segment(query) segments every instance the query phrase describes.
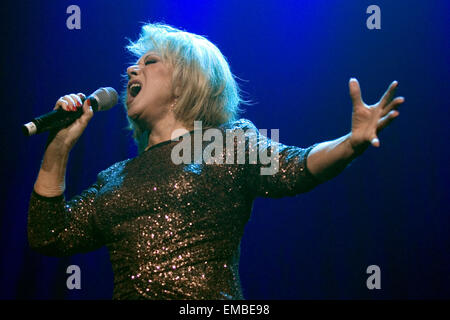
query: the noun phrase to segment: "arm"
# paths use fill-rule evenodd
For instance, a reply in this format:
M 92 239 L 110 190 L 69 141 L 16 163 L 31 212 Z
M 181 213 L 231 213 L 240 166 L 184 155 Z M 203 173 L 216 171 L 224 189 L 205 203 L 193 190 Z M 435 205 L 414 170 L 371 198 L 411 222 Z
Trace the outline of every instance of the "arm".
M 362 101 L 359 85 L 356 79 L 351 79 L 349 85 L 351 98 L 353 103 L 352 124 L 352 129 L 350 133 L 336 140 L 320 143 L 309 153 L 308 160 L 308 168 L 312 174 L 322 181 L 329 180 L 337 175 L 346 168 L 348 164 L 365 151 L 370 144 L 378 148 L 380 144 L 377 134 L 383 129 L 395 118 L 399 115 L 397 109 L 400 104 L 404 102 L 404 98 L 401 97 L 393 99 L 398 83 L 394 81 L 377 104 L 369 106 Z
M 62 195 L 65 189 L 65 180 L 66 168 L 70 151 L 85 129 L 88 123 L 94 115 L 88 99 L 82 104 L 81 98 L 85 98 L 84 94 L 80 93 L 77 95 L 73 94 L 65 96 L 59 99 L 55 105 L 54 110 L 61 108 L 66 111 L 75 111 L 77 107 L 83 107 L 83 112 L 82 116 L 69 126 L 59 130 L 50 132 L 47 142 L 44 156 L 38 176 L 33 189 L 39 194 L 43 196 L 52 197 Z
M 368 147 L 363 145 L 358 151 L 354 149 L 351 144 L 351 133 L 334 140 L 320 143 L 312 149 L 308 156 L 308 170 L 321 181 L 326 181 L 336 176 L 341 172 L 359 155 Z
M 67 148 L 56 146 L 51 144 L 46 149 L 38 176 L 33 189 L 40 195 L 48 197 L 53 197 L 63 195 L 65 188 L 65 182 L 66 168 L 70 152 Z
M 80 194 L 67 201 L 64 197 L 66 168 L 70 150 L 55 143 L 50 143 L 46 149 L 39 174 L 30 197 L 28 216 L 28 242 L 32 249 L 45 255 L 54 256 L 68 256 L 76 253 L 92 251 L 104 245 L 104 240 L 98 227 L 95 200 L 97 193 L 104 183 L 104 174 L 100 173 L 97 177 L 97 181 Z
M 58 196 L 48 197 L 40 195 L 34 190 L 32 191 L 29 204 L 28 221 L 28 239 L 30 247 L 34 250 L 46 255 L 53 256 L 68 256 L 77 253 L 92 251 L 104 245 L 104 240 L 97 221 L 97 215 L 95 201 L 96 196 L 103 183 L 103 175 L 100 173 L 97 178 L 97 181 L 79 195 L 74 197 L 68 201 L 65 200 L 64 193 Z
M 68 255 L 79 252 L 89 251 L 98 247 L 103 243 L 95 227 L 95 211 L 94 200 L 101 183 L 100 175 L 95 184 L 78 196 L 66 202 L 64 198 L 66 168 L 70 150 L 76 142 L 86 127 L 93 114 L 87 101 L 83 106 L 83 115 L 68 127 L 51 133 L 47 142 L 46 149 L 39 173 L 30 197 L 28 221 L 28 238 L 30 247 L 44 254 L 59 256 Z M 77 95 L 68 95 L 58 100 L 55 109 L 60 107 L 67 111 L 75 110 L 75 101 L 78 101 L 77 107 L 81 107 L 81 98 L 83 94 Z
M 276 174 L 268 175 L 260 174 L 261 164 L 248 166 L 247 183 L 251 197 L 270 197 L 275 198 L 287 196 L 291 196 L 311 190 L 321 183 L 337 175 L 353 160 L 362 153 L 371 144 L 378 147 L 379 143 L 377 133 L 387 126 L 399 114 L 396 108 L 404 102 L 404 98 L 392 99 L 398 83 L 393 82 L 378 104 L 368 106 L 362 102 L 358 82 L 354 78 L 350 82 L 350 94 L 353 102 L 352 129 L 350 133 L 336 140 L 318 143 L 306 148 L 302 148 L 294 146 L 287 146 L 267 138 L 260 134 L 251 122 L 243 122 L 242 129 L 249 130 L 248 137 L 257 140 L 259 149 L 264 153 L 274 146 L 279 155 Z M 247 152 L 251 149 L 247 147 Z
M 285 145 L 261 134 L 251 121 L 245 119 L 241 119 L 234 124 L 235 134 L 239 131 L 245 132 L 245 155 L 246 163 L 242 171 L 242 175 L 245 182 L 239 184 L 246 186 L 244 187 L 249 198 L 261 197 L 278 198 L 288 196 L 292 196 L 309 191 L 322 182 L 308 171 L 307 163 L 308 155 L 318 144 L 315 144 L 306 148 Z M 234 159 L 237 159 L 236 150 L 244 143 L 235 141 L 235 152 Z M 250 161 L 252 153 L 256 162 Z

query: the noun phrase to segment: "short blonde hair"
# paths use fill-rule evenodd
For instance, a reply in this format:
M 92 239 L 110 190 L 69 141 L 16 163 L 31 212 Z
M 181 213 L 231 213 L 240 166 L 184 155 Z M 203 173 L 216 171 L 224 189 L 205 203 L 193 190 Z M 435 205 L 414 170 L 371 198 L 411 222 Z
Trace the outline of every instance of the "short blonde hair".
M 168 61 L 173 67 L 173 88 L 180 87 L 180 93 L 174 111 L 176 117 L 188 128 L 193 128 L 193 121 L 202 121 L 202 127 L 214 127 L 229 121 L 235 120 L 240 112 L 239 104 L 242 102 L 238 85 L 226 59 L 215 45 L 204 37 L 178 29 L 165 24 L 157 23 L 148 23 L 143 26 L 139 39 L 135 42 L 131 41 L 126 47 L 133 55 L 140 57 L 150 50 L 157 52 L 164 61 Z M 129 125 L 128 129 L 133 130 L 133 137 L 138 147 L 139 154 L 147 147 L 149 131 L 141 127 L 128 117 Z

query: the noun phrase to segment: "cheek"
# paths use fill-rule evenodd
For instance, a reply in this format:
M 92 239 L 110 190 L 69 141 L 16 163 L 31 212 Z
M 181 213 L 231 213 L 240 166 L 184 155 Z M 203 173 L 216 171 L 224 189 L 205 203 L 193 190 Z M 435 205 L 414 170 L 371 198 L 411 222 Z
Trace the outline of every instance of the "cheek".
M 163 73 L 164 74 L 153 75 L 146 83 L 146 91 L 149 97 L 153 97 L 153 99 L 158 100 L 165 100 L 159 102 L 163 102 L 168 99 L 171 99 L 172 95 L 172 85 L 171 76 Z

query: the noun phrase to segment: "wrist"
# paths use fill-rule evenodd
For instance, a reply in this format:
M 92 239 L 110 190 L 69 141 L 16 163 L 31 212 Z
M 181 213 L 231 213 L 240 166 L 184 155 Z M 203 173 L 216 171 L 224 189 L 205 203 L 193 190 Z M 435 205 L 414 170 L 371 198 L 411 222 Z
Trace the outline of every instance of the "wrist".
M 346 135 L 346 141 L 349 151 L 354 157 L 361 155 L 367 149 L 370 144 L 370 142 L 366 141 L 360 141 L 356 140 L 352 134 L 352 132 L 351 132 Z

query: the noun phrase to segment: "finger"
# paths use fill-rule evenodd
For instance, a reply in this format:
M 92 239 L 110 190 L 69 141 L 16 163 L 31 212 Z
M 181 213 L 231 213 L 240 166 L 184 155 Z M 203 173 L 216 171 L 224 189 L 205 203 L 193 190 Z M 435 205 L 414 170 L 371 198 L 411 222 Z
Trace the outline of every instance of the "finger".
M 75 111 L 76 109 L 76 104 L 75 100 L 70 96 L 72 95 L 67 95 L 64 97 L 69 103 L 69 107 L 71 111 Z
M 398 108 L 403 102 L 404 104 L 405 98 L 403 97 L 398 97 L 393 100 L 384 108 L 382 113 L 381 116 L 385 116 L 387 114 L 392 110 L 394 110 Z
M 62 98 L 59 98 L 55 105 L 54 110 L 61 108 L 62 109 L 66 111 L 69 111 L 69 103 L 66 99 L 65 101 L 65 97 L 60 97 Z
M 80 107 L 84 104 L 83 103 L 81 99 L 78 95 L 74 94 L 71 94 L 70 96 L 75 102 L 75 107 Z
M 399 113 L 397 110 L 391 110 L 387 115 L 380 119 L 377 126 L 377 130 L 378 132 L 382 130 L 386 127 L 397 117 L 398 117 Z
M 86 126 L 88 123 L 92 118 L 94 113 L 90 103 L 90 101 L 88 98 L 84 103 L 82 109 L 83 107 L 83 113 L 81 117 L 79 119 L 82 124 Z
M 375 135 L 371 137 L 370 142 L 373 145 L 371 146 L 378 147 L 380 146 L 380 142 L 377 136 Z
M 379 105 L 383 108 L 390 103 L 393 97 L 398 86 L 398 82 L 397 81 L 393 81 L 388 88 L 380 100 Z
M 82 93 L 77 93 L 77 96 L 80 97 L 82 104 L 83 106 L 83 102 L 84 103 L 86 99 L 86 95 Z
M 352 100 L 353 105 L 355 105 L 361 103 L 362 103 L 361 94 L 361 92 L 358 80 L 355 78 L 351 78 L 349 81 L 349 88 L 350 96 Z

